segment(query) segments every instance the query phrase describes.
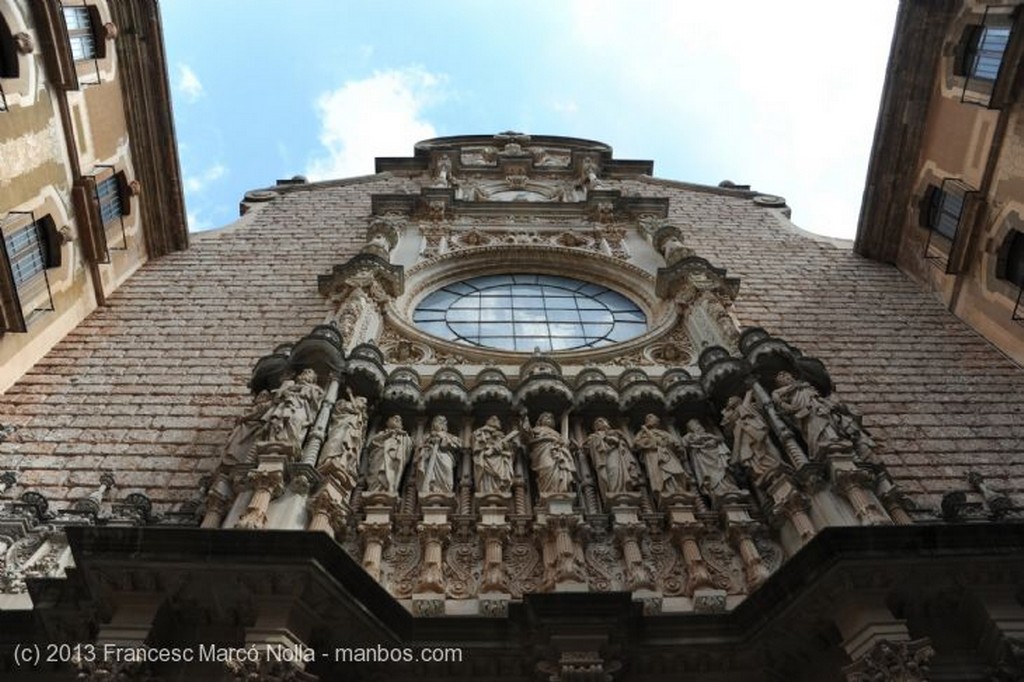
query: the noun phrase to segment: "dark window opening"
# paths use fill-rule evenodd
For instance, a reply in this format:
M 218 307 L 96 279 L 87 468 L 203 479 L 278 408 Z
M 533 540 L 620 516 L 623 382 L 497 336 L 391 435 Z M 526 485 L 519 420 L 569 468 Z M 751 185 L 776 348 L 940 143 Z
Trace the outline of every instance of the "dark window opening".
M 948 275 L 958 272 L 962 266 L 963 250 L 960 237 L 962 228 L 975 212 L 969 210 L 969 206 L 976 206 L 976 201 L 972 203 L 971 198 L 976 194 L 975 190 L 958 179 L 945 178 L 940 186 L 929 185 L 920 205 L 920 225 L 929 231 L 925 246 L 925 259 L 945 268 Z M 940 239 L 936 240 L 934 235 L 939 235 Z

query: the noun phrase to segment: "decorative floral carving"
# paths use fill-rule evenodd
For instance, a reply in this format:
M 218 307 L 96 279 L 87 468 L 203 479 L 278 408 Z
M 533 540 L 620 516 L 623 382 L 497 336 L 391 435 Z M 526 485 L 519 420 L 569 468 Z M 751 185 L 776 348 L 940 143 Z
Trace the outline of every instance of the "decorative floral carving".
M 523 594 L 537 592 L 543 580 L 543 568 L 540 553 L 531 538 L 523 538 L 516 540 L 512 540 L 505 549 L 504 555 L 507 567 L 509 591 L 515 599 L 522 598 Z
M 591 588 L 596 591 L 610 591 L 621 589 L 624 579 L 622 554 L 610 536 L 599 539 L 595 539 L 588 543 L 584 551 L 588 581 Z
M 927 682 L 929 663 L 935 652 L 927 638 L 910 641 L 900 641 L 880 640 L 854 664 L 845 668 L 847 682 Z
M 740 593 L 744 591 L 741 587 L 744 583 L 742 563 L 721 535 L 712 535 L 701 539 L 699 543 L 701 554 L 712 578 L 712 585 L 716 588 L 726 590 L 730 593 Z
M 670 538 L 663 536 L 645 538 L 643 545 L 645 555 L 650 557 L 655 580 L 660 589 L 665 596 L 676 596 L 684 594 L 686 583 L 686 579 L 680 557 Z
M 464 540 L 450 543 L 445 554 L 444 572 L 447 595 L 455 599 L 465 599 L 477 594 L 481 575 L 482 553 L 479 541 Z
M 382 573 L 382 583 L 387 585 L 394 596 L 400 599 L 410 598 L 418 581 L 419 573 L 418 569 L 421 553 L 421 544 L 416 537 L 402 539 L 395 539 L 389 543 L 384 552 L 384 569 Z

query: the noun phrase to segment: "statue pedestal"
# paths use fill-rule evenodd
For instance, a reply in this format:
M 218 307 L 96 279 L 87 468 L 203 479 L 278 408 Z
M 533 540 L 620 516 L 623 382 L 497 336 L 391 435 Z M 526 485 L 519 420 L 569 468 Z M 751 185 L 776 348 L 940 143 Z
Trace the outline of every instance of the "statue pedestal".
M 514 507 L 512 493 L 500 493 L 492 492 L 490 493 L 474 493 L 474 511 L 482 516 L 489 512 L 492 513 L 496 510 L 500 509 L 504 519 L 504 514 L 510 514 L 514 513 Z

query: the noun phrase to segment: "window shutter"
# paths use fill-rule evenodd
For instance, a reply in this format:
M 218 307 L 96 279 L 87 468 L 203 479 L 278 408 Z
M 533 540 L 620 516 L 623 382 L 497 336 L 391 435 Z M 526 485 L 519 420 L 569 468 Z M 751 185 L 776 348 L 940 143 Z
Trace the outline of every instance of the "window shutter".
M 89 16 L 90 28 L 93 37 L 95 58 L 102 61 L 106 56 L 106 44 L 105 33 L 101 17 L 97 6 L 92 5 L 87 6 Z
M 920 227 L 931 230 L 933 229 L 936 222 L 942 194 L 941 190 L 938 186 L 930 184 L 925 191 L 919 206 L 919 223 Z
M 1024 233 L 1015 230 L 1011 239 L 1006 261 L 1005 270 L 1005 279 L 1024 289 Z
M 0 77 L 5 78 L 19 78 L 19 70 L 18 55 L 14 38 L 4 18 L 0 14 Z
M 968 25 L 964 30 L 960 40 L 955 47 L 954 54 L 953 73 L 957 76 L 969 76 L 971 67 L 983 29 L 982 25 Z
M 43 246 L 44 266 L 47 268 L 60 267 L 62 260 L 62 239 L 60 234 L 52 217 L 48 215 L 41 218 L 37 221 Z
M 115 176 L 117 184 L 118 196 L 122 215 L 130 215 L 131 211 L 131 201 L 132 195 L 131 190 L 127 176 L 123 171 L 118 171 Z

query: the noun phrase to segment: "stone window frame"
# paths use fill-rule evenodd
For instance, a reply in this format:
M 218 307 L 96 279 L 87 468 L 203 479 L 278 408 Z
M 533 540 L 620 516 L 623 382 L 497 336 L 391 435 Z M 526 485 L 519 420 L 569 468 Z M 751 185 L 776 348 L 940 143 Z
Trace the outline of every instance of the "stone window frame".
M 1015 302 L 1011 315 L 1013 321 L 1024 324 L 1024 221 L 1015 210 L 1003 222 L 1004 233 L 1001 238 L 997 237 L 998 248 L 994 259 L 994 267 L 991 272 L 992 278 L 989 283 L 989 290 L 1002 293 Z
M 32 211 L 10 211 L 4 218 L 2 226 L 2 257 L 0 263 L 0 332 L 26 332 L 30 323 L 42 313 L 54 310 L 49 270 L 62 266 L 62 247 L 65 240 L 57 228 L 57 223 L 53 213 Z M 13 238 L 23 234 L 31 234 L 38 252 L 39 269 L 20 281 L 10 252 Z
M 1008 6 L 986 5 L 983 11 L 975 11 L 969 8 L 953 26 L 949 35 L 955 37 L 950 40 L 945 51 L 947 58 L 946 62 L 947 86 L 954 90 L 961 102 L 998 110 L 1007 103 L 1024 49 L 1024 12 L 1020 6 Z M 992 69 L 987 68 L 979 72 L 977 58 L 980 46 L 992 31 L 1006 32 L 1006 41 L 999 53 L 999 64 L 994 77 L 990 77 Z
M 547 340 L 547 347 L 539 347 L 542 353 L 581 351 L 604 347 L 640 336 L 648 331 L 646 316 L 636 303 L 616 290 L 599 283 L 561 274 L 546 275 L 537 273 L 506 272 L 498 274 L 467 278 L 442 286 L 420 299 L 413 310 L 413 323 L 439 338 L 481 349 L 529 353 Z M 625 330 L 642 327 L 643 331 L 618 341 L 613 338 Z M 516 287 L 538 289 L 540 296 L 515 295 Z M 516 310 L 526 313 L 543 313 L 537 320 L 517 319 Z M 488 306 L 486 301 L 509 299 L 511 308 Z M 509 296 L 491 297 L 486 292 L 496 288 L 509 289 Z M 519 327 L 538 323 L 544 328 L 525 332 Z M 489 322 L 482 313 L 487 310 L 500 312 Z M 587 321 L 585 314 L 609 319 Z M 431 308 L 423 308 L 432 299 L 438 299 Z M 492 282 L 481 283 L 484 278 L 498 278 Z M 567 347 L 556 347 L 561 343 L 576 343 Z M 463 321 L 452 318 L 462 312 Z M 475 304 L 461 307 L 459 302 L 468 302 Z M 627 318 L 642 315 L 643 321 Z M 495 333 L 487 334 L 485 328 L 493 328 Z
M 638 351 L 670 334 L 682 320 L 678 306 L 655 295 L 655 276 L 641 268 L 602 254 L 549 245 L 500 244 L 466 251 L 457 251 L 425 259 L 405 271 L 405 292 L 389 303 L 386 318 L 400 336 L 451 355 L 503 364 L 520 364 L 533 353 L 476 347 L 440 339 L 419 329 L 413 321 L 413 313 L 419 301 L 443 286 L 476 276 L 513 273 L 530 273 L 556 275 L 570 275 L 574 278 L 596 283 L 618 292 L 632 301 L 647 317 L 647 332 L 629 340 L 592 349 L 556 351 L 551 354 L 561 362 L 574 365 L 600 361 Z M 571 271 L 566 268 L 567 261 L 572 263 Z
M 101 225 L 108 250 L 126 250 L 128 243 L 128 227 L 125 223 L 125 217 L 130 216 L 132 211 L 131 201 L 133 193 L 133 189 L 126 172 L 119 164 L 97 164 L 92 175 L 97 225 Z M 117 213 L 112 213 L 107 210 L 116 203 Z
M 944 177 L 937 186 L 932 177 L 925 183 L 918 208 L 919 226 L 927 231 L 922 258 L 936 267 L 943 268 L 946 274 L 956 274 L 965 267 L 964 258 L 966 228 L 976 216 L 982 202 L 977 190 L 960 179 L 953 177 Z M 957 204 L 955 211 L 945 211 L 948 202 L 955 199 Z M 953 216 L 957 219 L 951 230 L 949 221 L 942 218 Z
M 14 105 L 27 106 L 34 102 L 37 90 L 36 81 L 38 75 L 33 54 L 35 46 L 23 18 L 15 5 L 0 3 L 0 78 L 0 113 L 7 111 Z

